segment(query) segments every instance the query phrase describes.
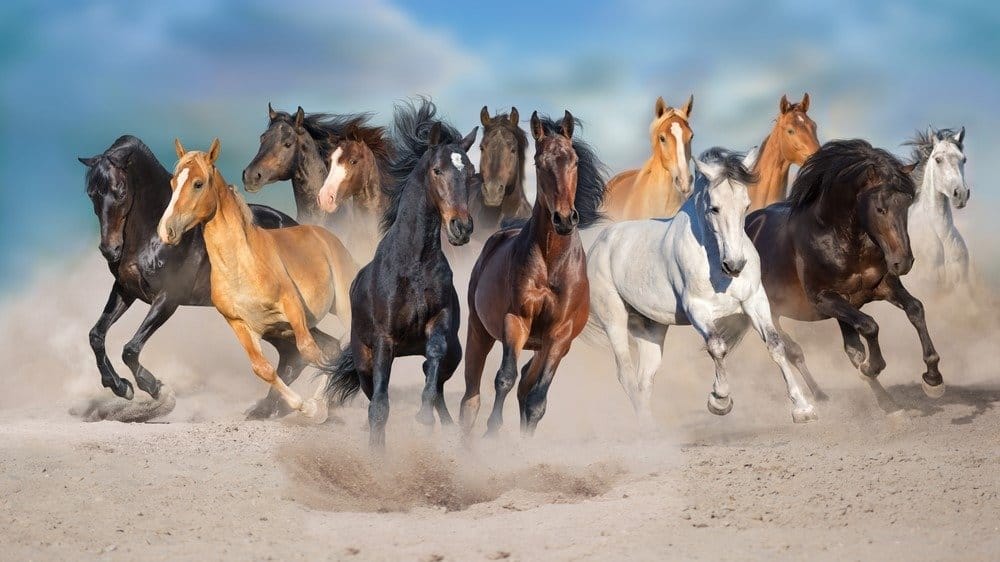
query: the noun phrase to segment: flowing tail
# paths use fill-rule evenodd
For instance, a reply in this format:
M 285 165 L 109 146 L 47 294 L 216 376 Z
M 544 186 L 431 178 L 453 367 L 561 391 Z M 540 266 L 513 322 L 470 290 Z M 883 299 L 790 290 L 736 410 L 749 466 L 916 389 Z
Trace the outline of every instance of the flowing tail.
M 352 351 L 348 349 L 343 351 L 332 366 L 321 369 L 322 374 L 328 375 L 325 391 L 326 397 L 328 401 L 341 405 L 355 395 L 360 389 L 360 378 Z

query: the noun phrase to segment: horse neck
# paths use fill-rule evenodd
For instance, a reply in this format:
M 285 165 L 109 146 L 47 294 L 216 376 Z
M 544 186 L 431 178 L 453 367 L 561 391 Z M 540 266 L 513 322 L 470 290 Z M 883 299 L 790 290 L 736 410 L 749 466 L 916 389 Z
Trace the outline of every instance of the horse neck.
M 932 176 L 926 171 L 926 162 L 919 187 L 919 195 L 914 205 L 925 213 L 936 231 L 951 229 L 954 223 L 951 206 L 948 198 L 937 190 Z
M 779 141 L 769 142 L 774 135 L 774 131 L 762 141 L 761 151 L 754 165 L 754 171 L 758 176 L 758 181 L 748 186 L 752 201 L 762 197 L 763 206 L 785 199 L 791 162 L 783 156 Z
M 531 246 L 538 251 L 547 265 L 551 265 L 560 259 L 571 247 L 576 233 L 569 235 L 559 235 L 555 231 L 552 219 L 552 212 L 543 203 L 541 197 L 536 197 L 536 201 L 533 207 L 531 216 L 523 231 L 522 239 L 530 241 Z
M 322 186 L 328 172 L 328 168 L 322 157 L 314 140 L 309 137 L 300 151 L 296 163 L 296 168 L 292 178 L 293 191 L 297 208 L 301 211 L 303 209 L 318 210 L 317 195 Z
M 403 188 L 395 221 L 386 237 L 392 236 L 395 247 L 404 250 L 403 255 L 411 257 L 416 261 L 422 261 L 434 254 L 443 255 L 441 244 L 441 221 L 440 214 L 430 199 L 427 187 L 424 182 L 416 179 L 417 170 L 426 171 L 427 164 L 423 162 L 414 171 Z M 420 173 L 419 177 L 426 177 L 426 173 Z
M 126 231 L 130 234 L 141 238 L 151 236 L 155 236 L 158 223 L 166 208 L 172 195 L 170 183 L 172 175 L 157 161 L 149 162 L 137 159 L 135 164 L 131 165 L 128 170 L 128 181 L 133 194 L 133 205 L 126 223 Z M 143 156 L 133 155 L 133 159 L 146 158 Z
M 663 206 L 663 209 L 677 209 L 685 202 L 680 193 L 673 185 L 673 179 L 659 150 L 654 146 L 651 155 L 642 168 L 637 179 L 646 181 L 644 189 L 652 191 L 652 200 Z
M 364 186 L 352 197 L 364 207 L 374 211 L 382 208 L 382 187 L 383 175 L 377 157 L 370 147 L 365 144 L 365 149 L 368 151 L 370 166 L 364 175 Z
M 251 240 L 255 233 L 255 227 L 252 221 L 249 208 L 227 184 L 217 171 L 213 182 L 221 182 L 221 186 L 215 189 L 217 204 L 215 213 L 204 225 L 204 239 L 213 269 L 223 274 L 230 274 L 239 263 L 254 260 L 254 255 L 250 248 Z

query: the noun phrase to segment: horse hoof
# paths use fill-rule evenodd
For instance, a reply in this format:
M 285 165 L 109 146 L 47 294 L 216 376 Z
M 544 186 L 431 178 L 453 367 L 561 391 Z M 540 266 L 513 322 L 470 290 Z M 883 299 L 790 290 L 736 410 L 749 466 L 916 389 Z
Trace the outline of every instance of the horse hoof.
M 922 380 L 921 383 L 922 388 L 926 396 L 933 399 L 939 399 L 944 395 L 945 391 L 945 385 L 943 382 L 937 385 L 933 386 Z
M 732 398 L 728 396 L 720 398 L 716 397 L 714 393 L 710 393 L 707 404 L 709 412 L 719 416 L 727 415 L 732 410 L 733 404 Z
M 809 423 L 818 420 L 818 416 L 813 406 L 809 406 L 808 408 L 798 408 L 793 410 L 792 414 L 793 422 L 796 423 Z
M 245 413 L 245 419 L 249 421 L 266 419 L 270 418 L 274 411 L 273 405 L 268 400 L 262 400 L 250 408 Z
M 134 389 L 132 385 L 129 381 L 123 379 L 119 379 L 121 384 L 112 388 L 113 393 L 118 396 L 127 400 L 132 400 L 134 397 Z
M 318 406 L 315 399 L 311 398 L 304 401 L 300 407 L 299 410 L 300 413 L 307 418 L 312 419 L 316 418 L 318 411 Z

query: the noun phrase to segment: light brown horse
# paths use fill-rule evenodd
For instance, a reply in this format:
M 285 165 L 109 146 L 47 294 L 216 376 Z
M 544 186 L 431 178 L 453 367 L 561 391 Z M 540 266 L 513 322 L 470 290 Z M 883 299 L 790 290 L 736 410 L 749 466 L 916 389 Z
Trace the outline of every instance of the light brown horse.
M 158 235 L 166 245 L 178 244 L 185 232 L 204 224 L 204 239 L 211 267 L 211 300 L 230 325 L 250 359 L 254 373 L 272 387 L 290 407 L 312 418 L 317 410 L 315 400 L 304 401 L 279 378 L 276 370 L 261 352 L 261 338 L 292 341 L 304 359 L 315 365 L 329 365 L 337 350 L 321 349 L 316 340 L 337 341 L 317 330 L 316 325 L 331 311 L 346 326 L 350 326 L 351 314 L 348 290 L 358 268 L 338 238 L 320 226 L 298 226 L 266 231 L 254 224 L 247 204 L 225 180 L 215 165 L 221 148 L 219 140 L 215 138 L 208 152 L 186 151 L 178 139 L 174 143 L 179 158 L 171 183 L 172 197 L 158 225 Z
M 546 409 L 547 393 L 561 360 L 586 324 L 589 312 L 589 288 L 584 251 L 577 228 L 588 227 L 601 217 L 599 211 L 604 189 L 601 166 L 591 149 L 581 141 L 572 139 L 575 122 L 568 110 L 559 123 L 533 113 L 531 120 L 531 130 L 536 146 L 537 195 L 531 217 L 519 227 L 501 230 L 488 239 L 473 269 L 469 289 L 469 323 L 465 360 L 466 391 L 462 401 L 461 421 L 466 433 L 472 429 L 480 407 L 480 385 L 485 359 L 496 341 L 501 341 L 503 349 L 502 365 L 495 379 L 496 397 L 488 423 L 488 435 L 495 434 L 501 426 L 504 403 L 517 378 L 517 362 L 522 349 L 535 350 L 534 355 L 524 368 L 518 390 L 522 433 L 532 434 Z
M 779 114 L 772 129 L 762 142 L 752 171 L 759 181 L 748 185 L 750 200 L 749 212 L 762 208 L 785 199 L 787 190 L 789 173 L 792 164 L 800 166 L 804 164 L 805 160 L 819 149 L 820 145 L 816 133 L 816 124 L 807 114 L 810 103 L 809 93 L 805 93 L 800 103 L 790 103 L 784 94 L 779 103 Z
M 691 192 L 693 184 L 692 172 L 690 168 L 692 131 L 689 124 L 693 103 L 693 94 L 684 106 L 679 108 L 670 107 L 661 96 L 657 99 L 654 109 L 654 118 L 649 129 L 652 154 L 641 169 L 624 171 L 613 177 L 607 184 L 604 210 L 608 217 L 614 220 L 625 220 L 674 216 Z

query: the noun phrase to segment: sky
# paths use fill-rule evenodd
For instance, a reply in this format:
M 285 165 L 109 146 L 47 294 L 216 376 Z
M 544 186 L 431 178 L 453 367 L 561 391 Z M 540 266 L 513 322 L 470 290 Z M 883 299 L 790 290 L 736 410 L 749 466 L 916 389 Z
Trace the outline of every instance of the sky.
M 535 109 L 558 116 L 566 108 L 584 122 L 583 135 L 613 171 L 640 166 L 648 154 L 647 130 L 656 96 L 679 105 L 693 92 L 694 153 L 716 145 L 745 150 L 758 143 L 769 130 L 782 94 L 798 100 L 808 90 L 821 141 L 859 136 L 904 156 L 903 140 L 927 126 L 967 128 L 967 175 L 974 193 L 966 214 L 970 228 L 993 228 L 988 212 L 1000 202 L 1000 191 L 988 182 L 1000 171 L 1000 160 L 989 156 L 1000 148 L 1000 5 L 994 2 L 761 1 L 750 3 L 631 0 L 620 2 L 508 2 L 502 5 L 408 0 L 254 2 L 218 0 L 68 2 L 7 0 L 0 7 L 0 289 L 27 286 L 39 272 L 86 252 L 97 252 L 98 224 L 84 191 L 84 169 L 75 158 L 100 153 L 124 132 L 143 138 L 169 170 L 174 166 L 173 139 L 179 136 L 187 148 L 206 148 L 216 135 L 222 140 L 221 172 L 234 184 L 256 151 L 269 102 L 279 109 L 336 112 L 374 111 L 382 124 L 390 121 L 393 102 L 416 94 L 431 95 L 444 115 L 464 133 L 476 124 L 483 104 L 494 110 L 516 106 L 525 118 Z M 289 184 L 278 184 L 248 198 L 294 212 Z

